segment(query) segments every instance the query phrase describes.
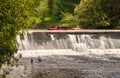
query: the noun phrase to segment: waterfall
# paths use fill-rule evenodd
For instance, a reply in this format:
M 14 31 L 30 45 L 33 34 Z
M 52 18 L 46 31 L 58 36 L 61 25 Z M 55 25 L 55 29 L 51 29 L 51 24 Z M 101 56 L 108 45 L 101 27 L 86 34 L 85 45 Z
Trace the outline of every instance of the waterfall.
M 24 50 L 31 50 L 44 49 L 42 50 L 47 49 L 45 50 L 50 49 L 70 49 L 78 52 L 82 51 L 86 51 L 90 49 L 115 49 L 120 48 L 120 41 L 118 40 L 119 36 L 116 37 L 114 34 L 98 34 L 100 33 L 96 34 L 76 34 L 72 33 L 72 34 L 67 33 L 69 34 L 57 33 L 43 33 L 37 32 L 33 32 L 31 33 L 27 33 L 24 35 L 24 39 L 20 39 L 20 35 L 17 35 L 17 39 L 19 46 L 18 48 Z
M 60 73 L 63 72 L 62 74 L 65 74 L 66 76 L 63 77 L 73 77 L 74 74 L 76 78 L 77 77 L 80 77 L 80 74 L 76 75 L 75 73 L 81 72 L 81 70 L 86 73 L 81 75 L 85 75 L 85 77 L 96 78 L 98 77 L 105 78 L 111 77 L 114 78 L 120 77 L 119 64 L 120 66 L 120 31 L 96 30 L 71 30 L 66 30 L 64 31 L 60 30 L 53 31 L 55 30 L 50 31 L 46 30 L 31 30 L 33 31 L 29 31 L 23 35 L 17 35 L 16 38 L 19 45 L 18 48 L 19 49 L 16 55 L 17 55 L 20 53 L 21 53 L 23 58 L 20 59 L 20 66 L 22 65 L 25 67 L 20 71 L 21 67 L 17 72 L 15 69 L 15 73 L 13 72 L 10 78 L 15 78 L 22 77 L 26 78 L 35 75 L 40 74 L 37 76 L 46 78 L 49 77 L 59 77 L 60 76 L 57 76 L 59 73 L 60 75 L 61 78 L 63 76 Z M 34 63 L 31 64 L 31 59 L 34 59 Z M 38 58 L 39 56 L 42 61 L 38 61 Z M 72 74 L 71 73 L 71 72 L 69 71 L 76 72 Z M 66 70 L 67 71 L 61 71 L 62 70 Z M 21 76 L 18 76 L 18 72 L 19 74 Z M 69 73 L 71 75 L 69 76 L 68 75 Z M 55 70 L 55 71 L 52 70 L 56 69 Z M 60 69 L 61 69 L 60 72 L 59 69 Z M 57 70 L 57 74 L 56 73 Z

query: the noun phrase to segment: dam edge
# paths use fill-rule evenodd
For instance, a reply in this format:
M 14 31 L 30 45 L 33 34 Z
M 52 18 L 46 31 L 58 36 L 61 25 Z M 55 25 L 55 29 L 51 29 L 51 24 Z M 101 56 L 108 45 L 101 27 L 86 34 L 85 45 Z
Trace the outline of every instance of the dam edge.
M 77 34 L 84 34 L 82 33 L 86 34 L 88 34 L 92 33 L 90 34 L 101 33 L 120 33 L 120 30 L 92 30 L 94 29 L 88 30 L 48 30 L 34 29 L 30 29 L 26 31 L 28 31 L 28 33 L 36 32 L 43 33 L 62 33 L 66 34 L 77 33 L 75 34 L 79 33 Z

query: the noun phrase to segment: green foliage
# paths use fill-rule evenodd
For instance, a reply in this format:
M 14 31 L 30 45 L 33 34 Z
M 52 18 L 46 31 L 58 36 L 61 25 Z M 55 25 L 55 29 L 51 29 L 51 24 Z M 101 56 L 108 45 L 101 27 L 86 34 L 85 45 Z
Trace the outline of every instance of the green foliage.
M 62 26 L 66 26 L 70 27 L 78 25 L 77 24 L 77 16 L 76 18 L 73 14 L 69 13 L 61 13 L 63 14 L 62 18 L 61 23 Z
M 111 25 L 114 29 L 114 26 L 120 26 L 120 0 L 102 0 L 101 4 L 102 8 L 102 9 L 108 16 L 110 20 L 111 24 Z
M 67 1 L 61 0 L 39 0 L 41 1 L 37 2 L 41 4 L 36 8 L 33 10 L 34 13 L 31 18 L 31 22 L 32 21 L 34 22 L 32 23 L 34 27 L 30 26 L 33 28 L 36 28 L 35 26 L 37 25 L 38 27 L 37 28 L 44 28 L 49 27 L 46 25 L 50 25 L 50 26 L 57 23 L 58 26 L 58 24 L 59 20 L 61 25 L 61 17 L 62 19 L 64 15 L 62 14 L 64 13 L 68 13 L 73 14 L 74 13 L 74 9 L 76 4 L 80 4 L 79 3 L 80 0 L 65 0 Z M 64 23 L 63 20 L 62 23 Z
M 78 16 L 79 24 L 85 28 L 114 28 L 114 26 L 119 26 L 120 24 L 120 18 L 119 20 L 120 16 L 120 10 L 119 12 L 120 8 L 120 1 L 118 0 L 81 0 L 80 4 L 78 5 L 76 5 L 76 7 L 74 11 L 76 16 Z
M 30 24 L 30 14 L 31 10 L 35 7 L 36 4 L 37 6 L 37 1 L 39 0 L 1 0 L 0 3 L 0 67 L 3 64 L 8 63 L 6 64 L 10 64 L 14 54 L 15 53 L 17 52 L 16 34 L 18 34 L 19 30 L 26 29 Z
M 64 13 L 69 13 L 73 14 L 74 12 L 75 5 L 79 3 L 80 0 L 64 0 L 66 1 L 62 0 L 54 0 L 54 4 L 53 8 L 54 10 L 53 11 L 53 15 L 55 15 L 60 18 L 62 17 L 60 16 Z M 58 20 L 59 20 L 59 19 L 58 18 Z
M 31 21 L 32 23 L 31 28 L 41 28 L 40 25 L 43 26 L 44 26 L 44 24 L 46 20 L 45 19 L 48 14 L 49 9 L 48 6 L 48 0 L 40 0 L 38 1 L 39 5 L 31 11 L 33 11 L 33 14 L 31 14 Z M 40 26 L 37 26 L 38 25 Z
M 57 3 L 56 1 L 57 6 L 61 12 L 67 13 L 65 12 L 74 13 L 74 9 L 76 4 L 79 4 L 80 0 L 64 0 L 66 1 L 62 0 L 57 0 Z
M 108 17 L 106 13 L 104 13 L 104 11 L 102 9 L 101 4 L 101 0 L 81 0 L 80 4 L 76 6 L 75 10 L 75 14 L 79 17 L 78 21 L 79 19 L 79 24 L 85 28 L 98 28 L 106 26 L 109 26 L 110 24 L 109 18 Z
M 120 6 L 120 1 L 118 0 L 39 0 L 41 1 L 37 2 L 41 4 L 34 10 L 34 14 L 31 19 L 32 19 L 33 23 L 34 24 L 35 24 L 43 26 L 49 25 L 56 22 L 60 22 L 60 25 L 71 26 L 73 26 L 75 24 L 79 24 L 82 26 L 80 27 L 89 28 L 114 28 L 114 26 L 119 26 L 120 24 Z M 70 21 L 72 20 L 73 22 Z M 42 24 L 43 23 L 45 24 Z
M 73 16 L 75 6 L 77 3 L 78 5 L 80 0 L 65 0 L 67 1 L 61 0 L 49 0 L 49 7 L 50 5 L 49 10 L 50 10 L 49 14 L 51 18 L 52 16 L 52 21 L 59 22 L 59 25 L 66 26 L 74 26 L 76 22 L 75 19 L 77 18 L 74 18 L 74 14 Z

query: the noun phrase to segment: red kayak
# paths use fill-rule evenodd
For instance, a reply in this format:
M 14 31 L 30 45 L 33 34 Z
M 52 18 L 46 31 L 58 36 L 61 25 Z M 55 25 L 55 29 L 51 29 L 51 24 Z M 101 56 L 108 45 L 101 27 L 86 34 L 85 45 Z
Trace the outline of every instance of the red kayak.
M 62 27 L 58 26 L 59 27 L 51 28 L 47 28 L 47 30 L 67 30 L 67 28 L 66 27 Z

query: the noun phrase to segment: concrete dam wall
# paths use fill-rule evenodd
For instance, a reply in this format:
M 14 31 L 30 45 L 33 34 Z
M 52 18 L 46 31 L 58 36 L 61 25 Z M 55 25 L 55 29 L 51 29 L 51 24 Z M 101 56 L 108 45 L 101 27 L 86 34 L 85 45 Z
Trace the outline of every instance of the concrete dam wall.
M 17 40 L 19 45 L 19 49 L 22 50 L 33 50 L 46 49 L 44 50 L 51 49 L 71 49 L 75 51 L 85 51 L 91 49 L 120 49 L 120 31 L 118 30 L 56 30 L 58 31 L 54 30 L 50 31 L 51 30 L 28 30 L 28 31 L 25 35 L 24 33 L 24 38 L 22 38 L 22 40 L 20 35 L 17 36 Z

